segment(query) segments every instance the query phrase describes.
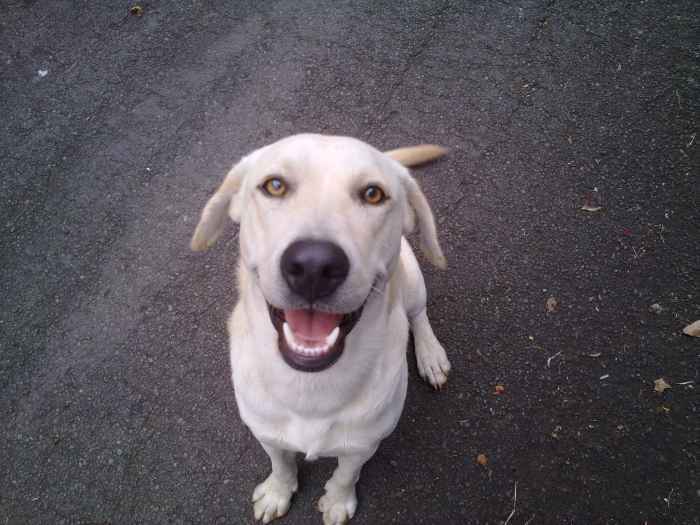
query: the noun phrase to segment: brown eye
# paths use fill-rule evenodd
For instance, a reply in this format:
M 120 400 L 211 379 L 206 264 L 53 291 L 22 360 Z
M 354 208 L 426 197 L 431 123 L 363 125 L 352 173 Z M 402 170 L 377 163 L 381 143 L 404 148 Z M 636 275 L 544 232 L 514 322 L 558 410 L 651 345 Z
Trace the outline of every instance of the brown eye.
M 287 186 L 283 179 L 276 177 L 271 177 L 264 182 L 261 188 L 268 196 L 275 197 L 282 197 L 286 194 L 287 190 Z
M 375 185 L 370 185 L 365 188 L 361 193 L 361 197 L 363 200 L 365 202 L 372 205 L 378 205 L 385 201 L 387 197 L 384 192 L 381 188 Z

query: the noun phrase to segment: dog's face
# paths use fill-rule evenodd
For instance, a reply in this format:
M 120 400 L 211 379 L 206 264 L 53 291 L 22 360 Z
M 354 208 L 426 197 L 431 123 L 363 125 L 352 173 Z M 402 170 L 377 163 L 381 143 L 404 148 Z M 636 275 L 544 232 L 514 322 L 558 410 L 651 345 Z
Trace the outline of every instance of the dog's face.
M 398 260 L 402 235 L 411 230 L 417 216 L 423 234 L 435 236 L 433 219 L 425 200 L 407 170 L 397 162 L 366 144 L 351 138 L 314 135 L 296 135 L 257 150 L 243 159 L 232 169 L 224 183 L 206 206 L 192 242 L 193 249 L 202 249 L 213 243 L 221 230 L 226 209 L 233 220 L 240 223 L 240 252 L 243 264 L 259 287 L 268 305 L 271 322 L 278 331 L 280 351 L 289 365 L 303 371 L 317 371 L 332 365 L 342 353 L 345 338 L 359 318 L 363 307 L 372 293 L 381 293 Z M 434 256 L 439 265 L 442 256 L 435 238 L 423 243 L 438 248 Z

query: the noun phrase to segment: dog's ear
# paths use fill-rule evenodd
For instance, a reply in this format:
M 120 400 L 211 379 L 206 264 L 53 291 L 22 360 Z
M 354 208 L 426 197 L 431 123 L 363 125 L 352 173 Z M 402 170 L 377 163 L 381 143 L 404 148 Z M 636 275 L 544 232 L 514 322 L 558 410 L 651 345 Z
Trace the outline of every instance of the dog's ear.
M 434 160 L 445 155 L 448 150 L 440 146 L 429 144 L 417 145 L 384 152 L 387 156 L 400 165 L 399 169 L 400 177 L 406 194 L 407 204 L 404 209 L 403 226 L 404 234 L 411 233 L 414 229 L 417 221 L 420 233 L 421 248 L 432 263 L 441 269 L 446 269 L 446 261 L 438 241 L 433 214 L 427 201 L 418 184 L 406 168 Z
M 424 195 L 416 181 L 405 168 L 403 168 L 401 180 L 406 194 L 407 204 L 405 208 L 404 223 L 404 234 L 412 233 L 417 223 L 421 247 L 422 250 L 431 262 L 440 269 L 446 269 L 446 261 L 439 243 L 433 214 L 429 205 Z
M 191 249 L 195 251 L 204 251 L 214 244 L 225 228 L 227 214 L 236 222 L 240 221 L 241 203 L 235 197 L 239 195 L 248 165 L 247 157 L 243 157 L 229 172 L 220 186 L 204 207 L 190 244 Z

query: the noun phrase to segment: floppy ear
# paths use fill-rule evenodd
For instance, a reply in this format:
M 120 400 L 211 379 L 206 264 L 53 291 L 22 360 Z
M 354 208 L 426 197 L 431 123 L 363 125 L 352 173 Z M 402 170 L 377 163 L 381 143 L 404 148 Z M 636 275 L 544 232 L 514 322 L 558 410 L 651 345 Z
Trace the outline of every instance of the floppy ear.
M 429 205 L 424 195 L 415 179 L 414 179 L 405 168 L 401 178 L 405 190 L 408 205 L 404 219 L 404 233 L 407 234 L 412 232 L 417 222 L 419 232 L 421 249 L 431 262 L 440 269 L 446 269 L 446 260 L 443 254 L 438 240 L 434 218 Z
M 232 202 L 240 190 L 246 170 L 246 158 L 242 158 L 229 172 L 220 186 L 204 207 L 198 224 L 191 241 L 190 246 L 193 251 L 204 251 L 214 244 L 224 229 L 228 212 L 233 220 L 238 221 L 240 217 L 240 203 Z

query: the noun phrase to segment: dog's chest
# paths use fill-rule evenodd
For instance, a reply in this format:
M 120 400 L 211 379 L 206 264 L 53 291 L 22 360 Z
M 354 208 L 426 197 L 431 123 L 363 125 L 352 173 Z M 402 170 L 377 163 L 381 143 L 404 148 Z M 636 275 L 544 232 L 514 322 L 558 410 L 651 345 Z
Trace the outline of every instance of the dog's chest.
M 368 429 L 346 423 L 339 419 L 309 419 L 292 416 L 281 426 L 279 435 L 273 436 L 261 435 L 260 440 L 265 441 L 272 437 L 276 446 L 301 452 L 305 454 L 307 460 L 312 460 L 322 456 L 336 456 L 354 451 L 364 450 L 368 448 L 377 440 Z
M 259 440 L 273 446 L 303 453 L 311 460 L 321 456 L 337 456 L 371 449 L 394 429 L 401 415 L 406 393 L 407 377 L 407 366 L 400 366 L 392 378 L 387 378 L 387 388 L 372 395 L 363 396 L 349 404 L 330 412 L 315 411 L 312 406 L 299 411 L 299 405 L 282 401 L 275 396 L 265 399 L 252 400 L 248 389 L 236 389 L 236 395 L 241 416 Z
M 277 370 L 276 360 L 267 361 L 265 368 L 259 366 L 260 361 L 236 360 L 233 369 L 234 388 L 241 418 L 259 440 L 273 446 L 303 453 L 310 459 L 320 456 L 336 456 L 373 448 L 394 429 L 400 417 L 405 400 L 408 375 L 405 350 L 397 348 L 397 358 L 391 367 L 382 367 L 382 373 L 358 375 L 359 382 L 355 385 L 332 380 L 320 385 L 313 382 L 319 378 L 313 374 L 301 375 L 295 372 L 292 380 L 284 380 L 287 365 L 282 362 Z

